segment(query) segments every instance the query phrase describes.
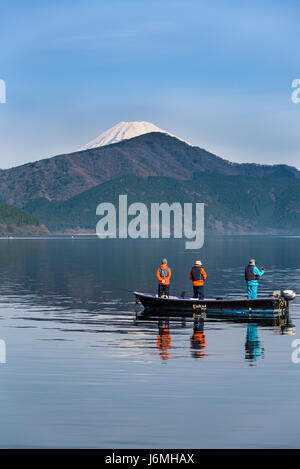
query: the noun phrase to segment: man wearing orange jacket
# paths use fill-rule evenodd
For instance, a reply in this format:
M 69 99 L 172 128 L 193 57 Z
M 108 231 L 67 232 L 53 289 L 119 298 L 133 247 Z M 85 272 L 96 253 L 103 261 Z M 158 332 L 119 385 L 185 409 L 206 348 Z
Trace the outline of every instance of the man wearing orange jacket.
M 160 297 L 165 296 L 169 297 L 169 288 L 171 275 L 171 271 L 170 267 L 168 267 L 167 263 L 167 259 L 162 259 L 162 263 L 157 270 L 156 276 L 157 276 L 159 282 L 158 289 L 158 296 Z
M 203 267 L 202 266 L 202 262 L 200 261 L 196 261 L 193 267 L 190 272 L 190 280 L 192 280 L 193 284 L 193 297 L 201 300 L 204 299 L 204 283 L 207 277 L 207 275 Z

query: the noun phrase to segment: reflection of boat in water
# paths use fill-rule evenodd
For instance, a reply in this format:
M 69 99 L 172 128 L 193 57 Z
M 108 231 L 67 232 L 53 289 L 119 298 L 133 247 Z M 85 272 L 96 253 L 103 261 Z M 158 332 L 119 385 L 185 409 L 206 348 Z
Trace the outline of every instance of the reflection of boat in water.
M 269 319 L 264 321 L 262 320 L 253 322 L 253 319 L 227 318 L 226 317 L 207 319 L 203 318 L 201 313 L 194 313 L 193 324 L 193 333 L 190 337 L 190 345 L 191 357 L 196 358 L 206 358 L 206 353 L 207 341 L 204 329 L 205 322 L 214 323 L 226 322 L 233 323 L 248 323 L 245 345 L 245 359 L 254 364 L 260 358 L 264 358 L 264 348 L 258 334 L 258 326 L 270 328 L 272 325 L 273 331 L 276 335 L 281 334 L 295 334 L 296 327 L 292 324 L 291 319 L 289 308 L 284 315 L 274 316 L 272 323 Z M 171 323 L 177 323 L 180 321 L 183 328 L 192 323 L 184 316 L 167 316 L 151 315 L 148 311 L 136 312 L 135 323 L 142 322 L 156 323 L 158 326 L 157 345 L 160 357 L 165 361 L 172 357 L 170 352 L 172 347 L 171 332 Z
M 274 324 L 274 330 L 275 334 L 282 335 L 295 335 L 296 330 L 296 326 L 292 323 L 291 318 L 290 311 L 288 311 L 286 315 L 283 317 L 279 319 L 278 324 Z
M 175 317 L 182 316 L 192 316 L 196 313 L 201 313 L 206 317 L 231 317 L 245 319 L 272 319 L 283 315 L 290 310 L 290 305 L 297 295 L 293 291 L 287 290 L 274 292 L 272 296 L 265 298 L 250 299 L 244 298 L 220 298 L 199 300 L 194 298 L 189 298 L 172 296 L 168 297 L 158 297 L 158 295 L 137 292 L 133 292 L 137 301 L 143 305 L 145 312 L 154 313 L 159 316 L 171 316 Z

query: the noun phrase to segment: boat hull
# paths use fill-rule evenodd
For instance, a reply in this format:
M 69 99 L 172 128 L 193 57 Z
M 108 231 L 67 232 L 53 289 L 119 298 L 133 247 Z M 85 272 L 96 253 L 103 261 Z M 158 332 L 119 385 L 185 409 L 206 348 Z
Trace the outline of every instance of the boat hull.
M 265 319 L 277 317 L 284 314 L 288 306 L 286 301 L 282 298 L 261 298 L 252 300 L 241 298 L 231 298 L 209 299 L 200 300 L 193 298 L 182 298 L 178 297 L 160 298 L 157 295 L 134 292 L 136 298 L 143 306 L 145 311 L 158 316 L 170 316 L 177 317 L 201 315 L 208 317 L 225 317 Z

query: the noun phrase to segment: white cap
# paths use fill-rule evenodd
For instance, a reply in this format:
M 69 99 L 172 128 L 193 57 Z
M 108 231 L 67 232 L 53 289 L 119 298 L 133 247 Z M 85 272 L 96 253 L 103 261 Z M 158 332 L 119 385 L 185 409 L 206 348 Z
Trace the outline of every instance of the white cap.
M 195 261 L 195 265 L 202 265 L 202 262 L 200 260 L 196 260 L 198 261 Z

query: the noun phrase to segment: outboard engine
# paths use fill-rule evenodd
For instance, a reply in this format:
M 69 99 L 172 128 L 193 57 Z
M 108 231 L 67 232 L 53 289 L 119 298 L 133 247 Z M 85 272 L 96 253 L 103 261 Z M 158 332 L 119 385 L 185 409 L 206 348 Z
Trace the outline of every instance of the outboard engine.
M 284 300 L 285 304 L 285 316 L 284 323 L 279 325 L 279 326 L 274 329 L 275 333 L 279 334 L 288 335 L 295 335 L 296 330 L 296 326 L 292 323 L 291 319 L 290 310 L 290 305 L 292 301 L 296 298 L 296 293 L 292 290 L 282 290 L 284 291 L 279 291 L 280 292 L 280 296 L 276 296 L 277 298 L 281 298 Z M 273 296 L 277 295 L 278 291 L 274 292 Z
M 283 298 L 287 300 L 288 301 L 293 301 L 296 297 L 296 293 L 292 290 L 283 290 L 282 293 Z
M 296 298 L 296 293 L 292 290 L 287 289 L 285 290 L 277 290 L 273 291 L 272 297 L 278 299 L 282 298 L 284 300 L 285 304 L 285 310 L 288 315 L 290 312 L 290 305 L 292 301 Z
M 274 290 L 271 296 L 275 298 L 283 298 L 288 301 L 293 301 L 296 297 L 296 293 L 292 290 Z

